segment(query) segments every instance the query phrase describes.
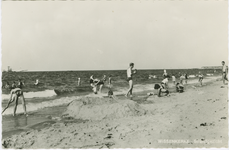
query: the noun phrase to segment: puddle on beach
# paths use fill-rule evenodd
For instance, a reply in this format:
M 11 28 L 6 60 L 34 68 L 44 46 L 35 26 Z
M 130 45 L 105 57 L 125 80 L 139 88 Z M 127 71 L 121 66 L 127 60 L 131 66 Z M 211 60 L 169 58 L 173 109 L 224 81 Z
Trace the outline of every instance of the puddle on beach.
M 38 130 L 43 128 L 56 122 L 56 121 L 51 119 L 49 116 L 54 117 L 60 117 L 60 116 L 66 108 L 66 106 L 56 106 L 58 107 L 53 107 L 41 109 L 39 111 L 35 112 L 28 112 L 29 116 L 27 117 L 22 114 L 18 114 L 18 115 L 14 117 L 11 115 L 7 115 L 2 117 L 2 136 L 3 138 L 8 137 L 12 135 L 22 133 L 20 132 L 26 131 L 31 129 L 35 129 Z

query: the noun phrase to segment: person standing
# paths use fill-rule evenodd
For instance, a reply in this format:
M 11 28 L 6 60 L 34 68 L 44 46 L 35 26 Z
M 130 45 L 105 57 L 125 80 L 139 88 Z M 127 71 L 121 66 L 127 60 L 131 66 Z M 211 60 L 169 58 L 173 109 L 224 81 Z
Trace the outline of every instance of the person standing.
M 129 94 L 132 99 L 133 84 L 133 75 L 136 74 L 137 70 L 135 70 L 137 69 L 133 70 L 134 66 L 134 63 L 130 63 L 129 66 L 129 68 L 127 70 L 127 80 L 129 83 L 129 88 L 126 95 L 124 96 L 128 97 Z
M 228 66 L 226 66 L 225 61 L 222 61 L 222 74 L 223 84 L 225 84 L 225 80 L 229 81 L 228 80 L 228 76 L 227 78 L 228 72 Z
M 109 75 L 108 80 L 108 84 L 109 88 L 112 88 L 112 77 L 113 76 Z
M 187 85 L 188 81 L 188 75 L 189 74 L 185 73 L 185 82 Z
M 78 86 L 82 85 L 81 84 L 81 81 L 79 76 L 78 81 Z
M 100 82 L 96 83 L 96 85 L 99 85 L 99 93 L 102 93 L 102 89 L 105 83 L 106 79 L 106 75 L 104 75 L 102 79 L 98 81 Z
M 172 74 L 172 80 L 174 84 L 175 86 L 176 84 L 176 78 L 174 74 Z
M 163 76 L 165 79 L 167 75 L 168 75 L 166 71 L 167 70 L 164 70 L 163 75 Z
M 200 86 L 202 86 L 203 76 L 203 75 L 200 71 L 198 76 L 199 78 Z

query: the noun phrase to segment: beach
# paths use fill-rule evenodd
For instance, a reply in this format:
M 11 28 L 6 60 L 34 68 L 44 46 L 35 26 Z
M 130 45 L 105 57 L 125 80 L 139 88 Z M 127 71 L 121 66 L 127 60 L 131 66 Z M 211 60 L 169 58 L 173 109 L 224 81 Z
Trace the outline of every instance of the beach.
M 180 93 L 172 92 L 169 97 L 158 97 L 155 95 L 147 96 L 147 92 L 152 91 L 150 85 L 142 84 L 135 85 L 134 96 L 132 100 L 124 97 L 121 91 L 115 93 L 118 97 L 114 100 L 103 96 L 95 96 L 91 95 L 83 97 L 74 98 L 69 104 L 64 105 L 52 114 L 48 115 L 49 111 L 47 107 L 47 115 L 44 110 L 43 117 L 46 116 L 47 120 L 43 120 L 36 124 L 27 126 L 26 130 L 3 137 L 2 142 L 3 148 L 31 148 L 42 148 L 46 149 L 51 148 L 79 148 L 83 149 L 90 148 L 177 148 L 199 148 L 204 147 L 208 148 L 213 147 L 217 148 L 228 147 L 228 85 L 223 85 L 220 76 L 206 79 L 203 86 L 199 86 L 199 83 L 194 82 L 187 85 L 184 93 Z

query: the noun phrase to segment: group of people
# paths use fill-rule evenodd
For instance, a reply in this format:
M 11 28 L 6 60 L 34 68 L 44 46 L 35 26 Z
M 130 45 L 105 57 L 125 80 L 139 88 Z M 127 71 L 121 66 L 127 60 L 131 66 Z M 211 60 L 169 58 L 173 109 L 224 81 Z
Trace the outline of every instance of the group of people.
M 17 86 L 15 81 L 12 85 L 11 88 L 8 82 L 7 82 L 4 88 L 8 88 L 11 89 L 10 96 L 7 106 L 3 109 L 2 114 L 9 106 L 9 105 L 15 101 L 15 105 L 13 115 L 15 117 L 18 103 L 18 99 L 21 98 L 24 111 L 24 114 L 27 116 L 26 106 L 25 99 L 23 94 L 22 87 L 24 84 L 20 79 Z M 164 78 L 161 83 L 158 83 L 154 85 L 154 89 L 158 90 L 158 96 L 160 97 L 164 92 L 165 96 L 169 96 L 168 83 L 170 77 L 167 73 L 165 69 L 163 75 Z M 125 96 L 128 97 L 132 98 L 133 90 L 133 76 L 137 73 L 137 69 L 133 69 L 134 67 L 134 63 L 130 63 L 128 68 L 127 71 L 127 80 L 129 84 L 129 87 Z M 94 78 L 93 74 L 90 78 L 90 85 L 96 95 L 99 91 L 101 94 L 105 81 L 106 83 L 106 75 L 105 75 L 100 79 Z M 172 80 L 175 85 L 177 93 L 178 92 L 183 93 L 184 89 L 183 81 L 184 79 L 187 85 L 188 74 L 184 74 L 180 76 L 180 81 L 176 83 L 176 79 L 173 73 L 172 76 Z M 228 81 L 228 67 L 226 66 L 224 61 L 222 61 L 222 74 L 223 84 L 226 84 L 225 81 Z M 108 89 L 109 87 L 108 95 L 109 97 L 113 97 L 113 91 L 111 90 L 112 86 L 111 79 L 111 74 L 108 78 Z M 200 71 L 198 76 L 200 84 L 202 85 L 203 75 Z M 80 85 L 80 77 L 78 80 L 78 85 Z M 38 83 L 38 79 L 36 82 Z
M 10 86 L 9 82 L 5 82 L 7 83 L 5 85 L 4 84 L 2 88 L 8 89 L 21 88 L 25 85 L 24 84 L 20 78 L 16 84 L 16 81 L 13 81 L 13 82 Z
M 154 89 L 158 90 L 158 94 L 157 94 L 159 97 L 163 94 L 161 93 L 165 93 L 165 96 L 169 96 L 168 83 L 168 81 L 170 77 L 167 73 L 165 69 L 163 75 L 163 79 L 161 82 L 154 85 Z M 127 80 L 129 83 L 129 88 L 126 95 L 124 96 L 128 97 L 128 94 L 132 99 L 133 83 L 133 75 L 137 73 L 137 70 L 132 68 L 134 68 L 134 63 L 130 63 L 129 66 L 129 68 L 127 70 Z M 184 80 L 187 85 L 188 81 L 188 75 L 187 73 L 183 74 L 178 73 L 180 74 L 180 81 L 178 82 L 176 82 L 176 78 L 174 74 L 172 74 L 172 80 L 176 88 L 176 91 L 180 93 L 184 92 L 184 84 L 183 82 Z M 226 63 L 223 60 L 222 63 L 222 74 L 223 84 L 226 84 L 225 81 L 228 81 L 228 66 L 224 64 Z M 202 73 L 200 72 L 199 71 L 198 77 L 198 81 L 200 84 L 201 87 L 202 85 L 203 77 L 204 77 Z M 151 95 L 153 93 L 148 93 L 148 95 Z
M 90 86 L 91 86 L 94 93 L 96 94 L 99 93 L 97 92 L 102 93 L 102 89 L 107 79 L 106 80 L 106 75 L 102 75 L 104 76 L 100 79 L 96 78 L 94 78 L 94 75 L 91 75 L 89 82 L 90 82 Z M 108 78 L 108 87 L 110 90 L 112 85 L 111 84 L 111 74 Z

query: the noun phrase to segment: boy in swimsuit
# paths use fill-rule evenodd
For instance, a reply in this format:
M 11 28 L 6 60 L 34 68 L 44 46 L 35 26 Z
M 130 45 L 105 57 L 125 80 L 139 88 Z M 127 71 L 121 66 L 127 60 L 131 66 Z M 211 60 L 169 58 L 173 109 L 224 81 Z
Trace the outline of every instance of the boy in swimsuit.
M 135 73 L 136 75 L 137 70 L 136 72 L 136 68 L 133 72 L 134 64 L 135 63 L 130 63 L 129 68 L 127 70 L 127 80 L 129 83 L 129 88 L 126 95 L 124 96 L 128 97 L 129 93 L 131 98 L 132 98 L 133 83 L 133 79 L 132 78 Z
M 11 103 L 15 101 L 15 105 L 13 115 L 14 117 L 16 114 L 16 113 L 18 102 L 18 98 L 21 97 L 22 99 L 22 103 L 24 111 L 24 113 L 27 117 L 28 116 L 26 110 L 25 97 L 24 99 L 23 91 L 19 88 L 14 88 L 16 89 L 12 89 L 10 93 L 10 97 L 9 101 L 7 105 L 3 110 L 2 113 L 8 108 Z
M 222 61 L 222 74 L 223 84 L 225 84 L 225 80 L 229 81 L 228 80 L 227 76 L 228 74 L 228 66 L 226 66 L 224 61 Z

